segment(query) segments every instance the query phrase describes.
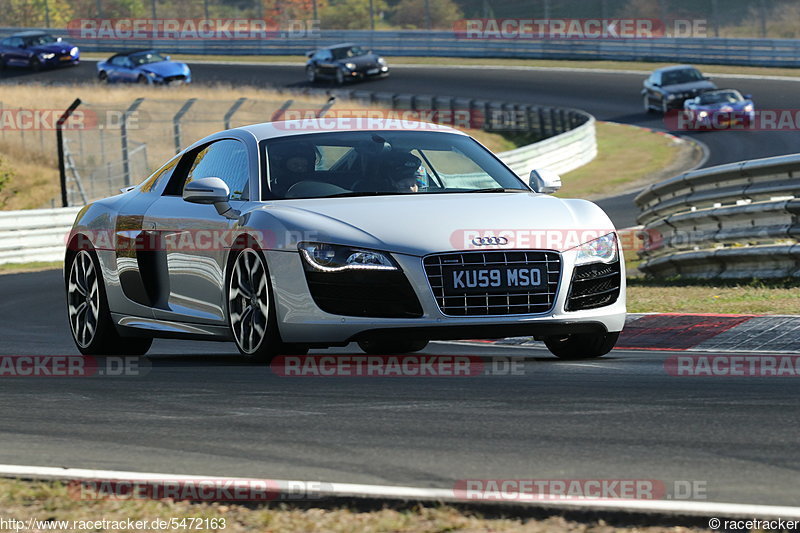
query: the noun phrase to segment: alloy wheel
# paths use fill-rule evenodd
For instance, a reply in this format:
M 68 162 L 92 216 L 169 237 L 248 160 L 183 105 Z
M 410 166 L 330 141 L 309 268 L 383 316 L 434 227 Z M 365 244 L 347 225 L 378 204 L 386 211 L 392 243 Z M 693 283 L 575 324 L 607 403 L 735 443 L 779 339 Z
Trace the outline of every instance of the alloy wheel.
M 258 351 L 266 336 L 269 320 L 269 308 L 270 302 L 267 275 L 264 263 L 258 252 L 252 249 L 248 248 L 241 251 L 236 259 L 230 282 L 228 301 L 231 328 L 238 346 L 246 354 L 253 354 Z
M 89 252 L 81 249 L 76 255 L 72 263 L 70 270 L 67 293 L 68 297 L 68 314 L 72 332 L 76 342 L 80 347 L 85 348 L 90 345 L 97 331 L 100 314 L 100 294 L 96 269 L 92 258 Z

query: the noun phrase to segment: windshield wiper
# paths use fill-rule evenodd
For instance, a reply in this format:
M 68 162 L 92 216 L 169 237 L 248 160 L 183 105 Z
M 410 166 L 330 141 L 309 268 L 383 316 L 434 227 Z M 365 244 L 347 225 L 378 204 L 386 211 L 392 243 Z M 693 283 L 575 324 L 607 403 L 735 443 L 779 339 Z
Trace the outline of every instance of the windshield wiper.
M 349 191 L 351 192 L 338 193 L 336 194 L 317 197 L 312 198 L 326 198 L 349 197 L 369 196 L 390 195 L 398 195 L 403 193 L 387 191 L 388 192 L 370 191 Z
M 524 189 L 508 188 L 498 187 L 496 188 L 487 188 L 470 190 L 463 192 L 472 193 L 496 193 L 515 192 L 522 193 L 527 192 L 531 192 Z

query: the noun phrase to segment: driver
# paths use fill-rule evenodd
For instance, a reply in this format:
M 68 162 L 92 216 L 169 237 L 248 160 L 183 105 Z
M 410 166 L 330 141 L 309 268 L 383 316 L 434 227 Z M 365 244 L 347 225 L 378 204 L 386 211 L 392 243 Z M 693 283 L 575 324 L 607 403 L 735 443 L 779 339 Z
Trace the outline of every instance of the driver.
M 384 166 L 385 171 L 385 175 L 393 191 L 408 193 L 415 193 L 420 191 L 421 185 L 421 181 L 420 177 L 427 176 L 421 160 L 417 157 L 409 153 L 399 153 L 395 154 L 389 154 L 385 159 L 381 161 Z M 427 179 L 422 184 L 423 187 L 427 186 Z

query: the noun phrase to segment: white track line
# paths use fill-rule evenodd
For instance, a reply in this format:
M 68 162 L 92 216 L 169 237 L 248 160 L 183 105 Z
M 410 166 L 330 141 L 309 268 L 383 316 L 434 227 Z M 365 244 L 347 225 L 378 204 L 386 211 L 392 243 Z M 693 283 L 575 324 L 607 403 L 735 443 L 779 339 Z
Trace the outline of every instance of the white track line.
M 429 488 L 325 482 L 319 497 L 381 498 L 393 500 L 421 500 L 456 503 L 489 504 L 495 503 L 537 505 L 549 508 L 607 510 L 612 511 L 658 513 L 720 517 L 736 517 L 766 519 L 800 519 L 800 507 L 690 501 L 658 500 L 623 500 L 605 499 L 574 501 L 539 500 L 532 498 L 528 500 L 479 500 L 456 498 L 453 489 Z M 171 481 L 177 480 L 232 481 L 246 481 L 254 478 L 233 478 L 214 476 L 182 475 L 154 473 L 15 465 L 0 465 L 0 477 L 13 478 L 60 480 L 79 480 L 152 481 L 156 480 Z M 306 482 L 281 480 L 269 480 L 281 489 Z

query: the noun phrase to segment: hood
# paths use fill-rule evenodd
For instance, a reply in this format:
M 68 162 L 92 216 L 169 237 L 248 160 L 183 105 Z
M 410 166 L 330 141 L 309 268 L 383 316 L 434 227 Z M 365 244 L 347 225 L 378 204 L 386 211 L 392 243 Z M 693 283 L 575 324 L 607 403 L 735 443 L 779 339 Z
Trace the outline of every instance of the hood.
M 499 235 L 504 232 L 515 242 L 495 249 L 565 249 L 573 247 L 559 244 L 576 239 L 575 235 L 565 236 L 566 231 L 577 230 L 591 236 L 581 243 L 614 230 L 613 225 L 605 213 L 593 203 L 583 200 L 565 200 L 533 193 L 464 193 L 460 194 L 414 194 L 390 196 L 325 199 L 306 199 L 274 201 L 250 214 L 248 225 L 263 228 L 256 220 L 261 216 L 273 216 L 293 240 L 286 245 L 291 248 L 300 240 L 345 244 L 418 256 L 455 250 L 478 249 L 469 241 L 476 236 Z M 544 237 L 555 239 L 550 246 L 542 245 Z
M 352 62 L 358 67 L 373 67 L 378 65 L 378 56 L 374 54 L 367 54 L 362 56 L 358 56 L 341 60 L 342 63 Z
M 168 61 L 162 61 L 139 66 L 139 70 L 150 72 L 162 77 L 181 75 L 185 74 L 188 70 L 184 63 Z
M 742 102 L 730 103 L 701 104 L 694 106 L 696 110 L 716 111 L 724 107 L 730 107 L 736 110 L 740 110 L 752 103 L 749 101 L 740 101 Z
M 680 92 L 699 91 L 717 89 L 716 85 L 710 81 L 706 80 L 701 80 L 687 83 L 664 86 L 662 88 L 675 93 Z
M 37 53 L 53 53 L 59 55 L 69 54 L 74 45 L 66 41 L 60 41 L 62 42 L 57 42 L 38 45 L 28 47 L 27 50 Z

